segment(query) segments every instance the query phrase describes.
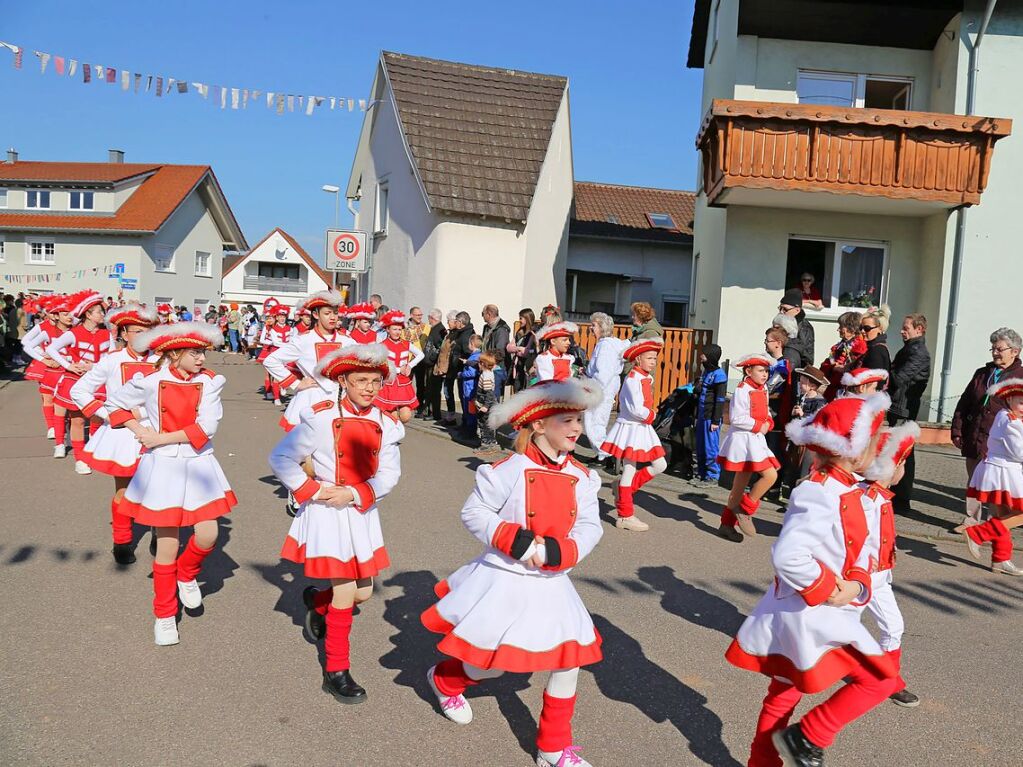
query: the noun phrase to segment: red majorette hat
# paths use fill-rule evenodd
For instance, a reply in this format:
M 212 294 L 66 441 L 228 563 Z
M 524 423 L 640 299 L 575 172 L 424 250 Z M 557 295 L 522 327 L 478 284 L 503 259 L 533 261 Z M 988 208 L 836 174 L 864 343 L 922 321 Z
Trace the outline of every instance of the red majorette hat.
M 640 355 L 647 352 L 660 352 L 664 346 L 664 342 L 662 338 L 657 337 L 653 338 L 638 339 L 630 344 L 624 351 L 622 355 L 625 360 L 630 361 L 634 360 Z
M 1023 396 L 1023 378 L 1009 378 L 993 385 L 987 389 L 987 395 L 989 398 L 996 397 L 1003 399 L 1013 396 Z
M 112 309 L 107 313 L 105 320 L 107 327 L 113 332 L 119 328 L 130 325 L 150 327 L 158 323 L 158 315 L 153 309 L 145 307 L 135 302 L 129 302 L 123 306 Z
M 567 321 L 553 323 L 542 327 L 536 334 L 538 340 L 548 340 L 561 337 L 573 337 L 578 331 L 578 326 L 574 323 Z
M 347 373 L 354 372 L 379 372 L 386 380 L 392 376 L 393 368 L 388 358 L 388 350 L 380 343 L 350 345 L 325 356 L 317 365 L 315 369 L 316 374 L 329 379 L 334 380 Z
M 375 319 L 376 313 L 371 303 L 359 303 L 349 307 L 345 315 L 356 320 L 361 319 Z
M 66 296 L 62 294 L 55 294 L 41 297 L 38 301 L 39 306 L 48 313 L 56 313 L 68 310 L 66 303 Z
M 847 397 L 834 400 L 812 416 L 790 422 L 785 429 L 787 437 L 797 445 L 803 445 L 817 453 L 848 458 L 854 458 L 860 455 L 883 424 L 886 410 L 890 405 L 890 397 L 882 392 L 859 397 Z
M 67 297 L 67 311 L 69 311 L 76 317 L 81 318 L 92 307 L 103 302 L 103 298 L 101 294 L 92 290 L 84 290 L 73 294 Z
M 299 305 L 299 313 L 307 312 L 324 307 L 331 307 L 339 310 L 343 303 L 343 296 L 339 291 L 333 290 L 327 290 L 312 294 Z
M 277 299 L 273 297 L 269 297 L 264 301 L 263 308 L 263 314 L 272 314 L 274 309 L 281 303 Z
M 864 472 L 865 478 L 874 481 L 889 483 L 895 473 L 897 466 L 908 458 L 920 434 L 920 428 L 916 422 L 909 421 L 898 426 L 883 430 L 879 439 L 877 447 L 877 457 Z
M 407 322 L 407 317 L 401 310 L 390 310 L 381 317 L 380 322 L 380 327 L 387 327 L 391 325 L 399 325 L 404 327 Z
M 762 366 L 769 369 L 776 361 L 764 353 L 753 353 L 740 358 L 732 364 L 735 369 L 744 369 L 751 366 Z
M 157 353 L 183 349 L 209 349 L 221 346 L 224 342 L 223 334 L 216 325 L 212 325 L 202 322 L 181 322 L 172 324 L 158 325 L 135 337 L 132 346 L 136 352 L 143 353 L 147 350 Z
M 290 316 L 290 307 L 284 304 L 278 304 L 274 309 L 273 313 L 276 315 L 282 315 L 286 317 Z
M 582 412 L 598 406 L 603 398 L 603 391 L 597 383 L 590 379 L 569 379 L 560 381 L 543 381 L 518 392 L 492 408 L 489 422 L 496 428 L 508 422 L 516 429 L 520 429 L 533 421 L 553 415 L 570 412 Z
M 165 314 L 169 315 L 174 311 L 170 304 L 166 303 L 162 303 L 157 306 L 157 314 Z
M 857 368 L 853 370 L 845 373 L 842 377 L 840 382 L 842 386 L 846 387 L 859 386 L 871 383 L 883 383 L 887 381 L 889 377 L 888 372 L 882 369 Z

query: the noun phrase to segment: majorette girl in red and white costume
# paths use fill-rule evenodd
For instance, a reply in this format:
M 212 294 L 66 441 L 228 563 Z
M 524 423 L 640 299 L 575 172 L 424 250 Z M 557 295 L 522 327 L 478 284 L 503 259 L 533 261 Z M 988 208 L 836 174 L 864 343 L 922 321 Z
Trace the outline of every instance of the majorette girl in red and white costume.
M 759 716 L 748 767 L 820 764 L 839 730 L 883 701 L 894 691 L 898 670 L 892 658 L 868 632 L 861 620 L 863 607 L 871 601 L 871 571 L 879 557 L 880 521 L 876 506 L 867 497 L 857 475 L 876 457 L 876 443 L 890 399 L 880 392 L 863 398 L 847 397 L 830 402 L 815 415 L 786 425 L 787 438 L 820 454 L 819 468 L 793 490 L 779 538 L 771 550 L 776 580 L 741 627 L 725 656 L 736 667 L 758 672 L 772 678 Z M 844 678 L 848 682 L 830 698 L 806 713 L 798 724 L 787 726 L 802 696 L 823 691 Z
M 1011 529 L 1023 524 L 1023 378 L 1010 378 L 991 386 L 987 391 L 988 400 L 997 397 L 1005 401 L 1006 407 L 996 413 L 988 438 L 986 457 L 975 469 L 969 483 L 967 496 L 991 507 L 991 518 L 985 522 L 961 526 L 955 529 L 963 534 L 972 556 L 980 562 L 982 558 L 980 546 L 986 543 L 992 543 L 991 566 L 994 572 L 1015 576 L 1023 576 L 1023 570 L 1016 566 L 1011 558 L 1013 549 Z
M 622 472 L 616 489 L 617 528 L 635 531 L 646 531 L 650 526 L 635 518 L 633 498 L 636 491 L 666 468 L 665 451 L 652 425 L 656 412 L 653 391 L 653 372 L 664 343 L 660 338 L 637 339 L 623 351 L 623 359 L 633 363 L 633 367 L 625 378 L 620 391 L 618 416 L 599 450 L 623 461 Z M 638 463 L 649 464 L 639 471 Z
M 311 331 L 314 325 L 314 320 L 311 311 L 303 305 L 296 310 L 296 323 L 294 327 L 294 332 L 301 335 Z
M 176 323 L 177 319 L 173 307 L 167 303 L 162 303 L 157 306 L 158 324 L 163 325 Z
M 338 291 L 328 290 L 311 295 L 300 307 L 310 310 L 315 320 L 313 331 L 305 334 L 293 335 L 287 343 L 268 356 L 263 362 L 264 368 L 283 390 L 292 389 L 293 395 L 280 421 L 281 427 L 288 431 L 300 422 L 300 414 L 314 403 L 324 399 L 337 399 L 338 385 L 336 381 L 318 375 L 315 371 L 318 363 L 328 355 L 346 346 L 354 344 L 353 340 L 337 329 L 338 313 L 343 301 L 342 295 Z M 292 364 L 298 369 L 299 373 L 292 372 Z
M 581 413 L 600 405 L 604 393 L 590 380 L 545 381 L 516 393 L 491 410 L 491 423 L 496 427 L 509 422 L 519 431 L 513 456 L 477 469 L 475 489 L 461 510 L 462 523 L 486 548 L 482 554 L 435 587 L 440 600 L 421 615 L 425 627 L 443 635 L 437 647 L 451 658 L 431 668 L 427 675 L 444 715 L 460 725 L 472 722 L 472 712 L 463 694 L 467 687 L 502 674 L 550 671 L 539 721 L 536 765 L 589 767 L 573 744 L 571 721 L 575 705 L 578 668 L 601 661 L 601 640 L 567 573 L 595 548 L 602 535 L 597 496 L 601 480 L 570 455 L 583 429 Z
M 57 420 L 55 415 L 53 397 L 63 369 L 59 363 L 51 359 L 46 353 L 46 346 L 72 327 L 73 321 L 67 306 L 65 296 L 47 296 L 38 300 L 38 308 L 46 314 L 45 318 L 33 326 L 22 340 L 23 350 L 32 360 L 25 372 L 25 379 L 37 381 L 42 405 L 42 411 L 47 430 L 47 439 L 55 439 Z M 64 433 L 64 419 L 60 418 L 61 433 Z
M 388 359 L 397 372 L 393 380 L 385 382 L 375 404 L 385 411 L 396 412 L 402 423 L 407 423 L 412 415 L 412 410 L 420 406 L 411 378 L 411 371 L 424 357 L 423 352 L 409 341 L 401 337 L 407 323 L 407 318 L 404 313 L 398 310 L 393 310 L 386 313 L 381 317 L 380 324 L 387 335 L 381 344 L 388 350 Z
M 98 292 L 86 290 L 69 296 L 67 305 L 72 316 L 80 322 L 47 345 L 46 354 L 64 368 L 54 395 L 55 417 L 55 441 L 54 458 L 61 458 L 65 455 L 63 423 L 65 415 L 69 415 L 71 444 L 75 460 L 75 471 L 80 474 L 90 474 L 92 470 L 84 460 L 85 428 L 87 418 L 70 396 L 71 387 L 96 363 L 111 350 L 111 333 L 103 324 L 104 317 L 103 298 Z M 102 390 L 99 394 L 101 400 L 105 394 Z M 99 422 L 93 425 L 98 428 Z
M 293 330 L 288 324 L 289 307 L 278 303 L 273 309 L 274 322 L 265 324 L 261 337 L 261 351 L 258 358 L 262 362 L 271 354 L 287 344 L 289 340 L 296 335 Z M 279 381 L 267 371 L 264 384 L 264 391 L 268 393 L 272 392 L 273 400 L 276 406 L 281 406 L 281 387 Z
M 225 378 L 204 367 L 206 351 L 223 344 L 223 336 L 218 327 L 199 322 L 181 322 L 157 326 L 135 337 L 132 346 L 139 355 L 147 351 L 160 355 L 156 371 L 146 376 L 137 375 L 108 396 L 109 424 L 115 428 L 123 427 L 132 431 L 145 448 L 118 510 L 139 524 L 155 527 L 156 551 L 152 572 L 154 593 L 154 636 L 157 645 L 171 645 L 179 642 L 175 618 L 179 599 L 186 608 L 199 608 L 203 599 L 196 579 L 205 558 L 211 553 L 218 537 L 217 518 L 228 513 L 238 502 L 213 452 L 212 439 L 224 414 L 221 399 Z M 179 528 L 192 526 L 195 532 L 179 557 Z M 151 425 L 147 427 L 138 419 L 142 407 Z
M 126 565 L 135 562 L 131 517 L 120 513 L 119 506 L 140 459 L 141 446 L 136 436 L 126 429 L 114 429 L 109 424 L 110 411 L 98 397 L 99 391 L 114 392 L 137 375 L 147 375 L 155 371 L 157 358 L 147 352 L 135 352 L 131 343 L 141 334 L 158 323 L 157 313 L 133 302 L 107 312 L 106 324 L 115 341 L 124 342 L 121 348 L 104 356 L 71 387 L 71 397 L 84 416 L 104 422 L 91 436 L 84 449 L 83 459 L 91 468 L 114 478 L 115 490 L 111 505 L 111 517 L 114 559 L 119 564 Z M 150 422 L 140 408 L 140 424 L 151 429 Z
M 744 372 L 744 378 L 733 393 L 729 409 L 729 430 L 721 445 L 717 461 L 723 468 L 734 473 L 732 486 L 727 503 L 723 511 L 718 534 L 728 540 L 741 543 L 744 535 L 756 535 L 752 517 L 758 509 L 762 498 L 775 482 L 780 463 L 768 446 L 765 436 L 773 427 L 773 420 L 770 415 L 766 385 L 773 360 L 764 354 L 752 354 L 739 359 L 733 366 Z M 760 475 L 747 492 L 746 488 L 753 474 Z
M 371 327 L 376 315 L 372 303 L 361 303 L 350 306 L 346 313 L 347 318 L 355 321 L 347 333 L 356 343 L 365 344 L 377 343 L 379 339 L 379 333 Z
M 851 371 L 844 373 L 840 380 L 843 389 L 838 396 L 863 395 L 883 390 L 887 383 L 889 378 L 888 372 L 882 369 L 857 368 Z
M 895 560 L 896 525 L 892 499 L 895 495 L 889 488 L 900 481 L 904 473 L 905 463 L 912 451 L 920 433 L 919 425 L 910 421 L 896 427 L 883 430 L 877 444 L 878 456 L 863 473 L 867 482 L 866 495 L 875 505 L 880 518 L 879 531 L 879 552 L 875 565 L 871 570 L 872 597 L 866 608 L 877 624 L 880 634 L 879 642 L 882 649 L 890 655 L 897 669 L 901 671 L 901 641 L 906 626 L 892 589 L 893 571 Z M 920 704 L 920 698 L 908 690 L 900 672 L 890 699 L 899 706 L 914 707 Z
M 302 595 L 307 607 L 307 630 L 317 639 L 326 634 L 323 688 L 342 703 L 362 703 L 367 693 L 351 678 L 349 642 L 354 604 L 366 601 L 372 594 L 373 578 L 390 565 L 384 545 L 377 503 L 395 487 L 401 474 L 399 444 L 405 429 L 394 416 L 372 405 L 385 379 L 391 374 L 387 351 L 382 345 L 353 345 L 327 355 L 317 366 L 316 375 L 340 384 L 341 400 L 337 394 L 301 411 L 301 422 L 274 448 L 269 459 L 272 470 L 301 505 L 286 538 L 280 557 L 304 565 L 305 576 L 329 581 L 329 587 L 321 591 L 309 586 Z M 308 476 L 302 464 L 311 456 L 312 476 Z
M 565 380 L 573 377 L 575 357 L 568 353 L 573 338 L 578 331 L 578 326 L 571 322 L 558 322 L 543 327 L 536 334 L 537 342 L 548 342 L 548 349 L 535 358 L 537 381 Z

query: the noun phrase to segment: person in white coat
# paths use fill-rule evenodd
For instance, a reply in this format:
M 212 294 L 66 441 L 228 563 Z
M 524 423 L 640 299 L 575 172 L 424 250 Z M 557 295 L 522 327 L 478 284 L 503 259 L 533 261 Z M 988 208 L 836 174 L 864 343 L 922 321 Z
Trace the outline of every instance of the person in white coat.
M 596 312 L 590 315 L 591 333 L 597 340 L 586 369 L 586 376 L 599 384 L 604 394 L 603 400 L 596 408 L 586 411 L 583 416 L 585 433 L 590 444 L 596 452 L 593 463 L 602 463 L 608 471 L 614 471 L 616 461 L 601 447 L 606 438 L 611 411 L 621 385 L 621 376 L 624 363 L 621 355 L 628 346 L 628 342 L 613 335 L 614 322 L 612 317 L 602 312 Z

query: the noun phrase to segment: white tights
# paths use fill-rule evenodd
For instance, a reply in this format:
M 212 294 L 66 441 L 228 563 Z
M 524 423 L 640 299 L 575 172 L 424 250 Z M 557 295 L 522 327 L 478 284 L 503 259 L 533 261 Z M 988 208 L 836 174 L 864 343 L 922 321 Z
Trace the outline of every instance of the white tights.
M 546 687 L 546 691 L 550 696 L 558 698 L 572 698 L 576 692 L 579 667 L 568 669 L 551 671 Z M 466 675 L 473 680 L 478 681 L 497 678 L 503 675 L 504 671 L 496 669 L 482 669 L 463 662 L 463 667 Z
M 631 486 L 637 472 L 637 462 L 625 460 L 623 464 L 621 476 L 619 482 L 619 487 L 627 488 Z M 661 457 L 650 463 L 648 468 L 652 475 L 656 476 L 664 471 L 667 467 L 667 462 L 665 458 Z

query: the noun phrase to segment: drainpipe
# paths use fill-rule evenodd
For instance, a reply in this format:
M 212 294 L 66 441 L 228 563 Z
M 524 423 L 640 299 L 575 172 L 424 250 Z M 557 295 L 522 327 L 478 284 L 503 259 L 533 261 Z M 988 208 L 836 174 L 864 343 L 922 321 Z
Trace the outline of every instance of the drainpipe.
M 957 209 L 957 218 L 948 309 L 948 318 L 943 356 L 943 365 L 940 383 L 937 416 L 938 423 L 945 421 L 945 404 L 948 393 L 948 386 L 952 371 L 952 361 L 957 323 L 961 274 L 967 224 L 967 206 L 962 206 Z M 979 51 L 998 0 L 987 0 L 986 6 L 979 31 L 969 53 L 966 112 L 968 116 L 973 115 L 975 111 L 977 74 L 979 70 Z

